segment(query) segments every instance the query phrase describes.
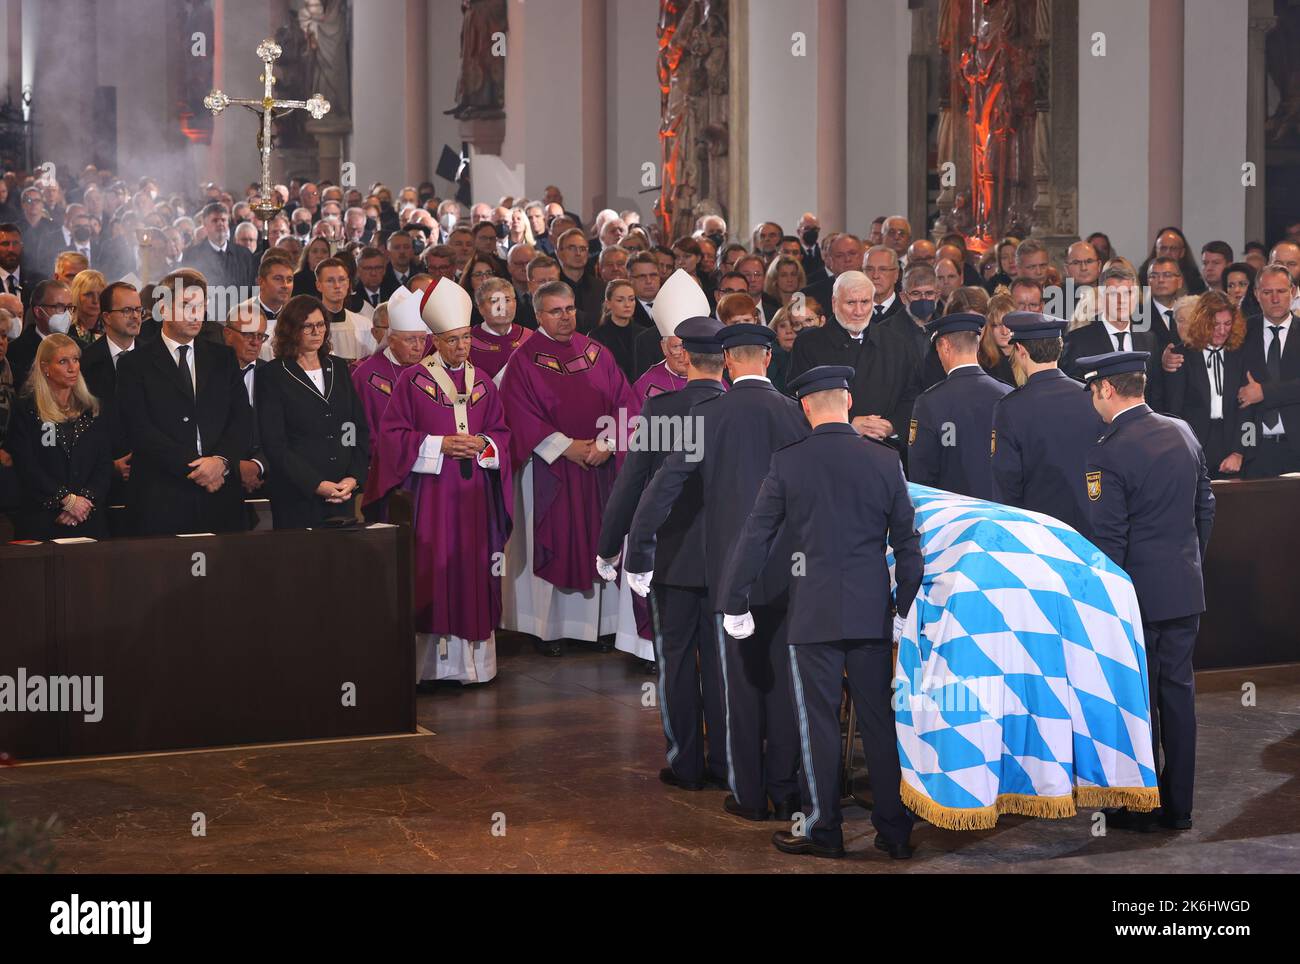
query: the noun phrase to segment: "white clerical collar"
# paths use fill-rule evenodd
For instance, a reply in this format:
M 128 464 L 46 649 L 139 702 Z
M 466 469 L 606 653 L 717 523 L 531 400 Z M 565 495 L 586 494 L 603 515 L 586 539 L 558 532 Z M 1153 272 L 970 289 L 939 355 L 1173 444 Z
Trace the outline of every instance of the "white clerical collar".
M 749 379 L 755 379 L 770 383 L 770 378 L 764 375 L 747 374 L 749 375 L 743 375 L 738 377 L 733 380 L 733 385 L 738 384 L 743 381 Z
M 560 345 L 561 343 L 551 335 L 539 324 L 539 325 L 536 331 L 541 334 Z
M 391 350 L 391 346 L 385 346 L 383 353 L 384 357 L 386 358 L 395 365 L 401 365 Z
M 486 321 L 484 324 L 489 334 L 496 337 L 507 337 L 512 333 L 513 327 L 513 323 L 508 324 L 504 332 L 498 332 L 489 324 Z

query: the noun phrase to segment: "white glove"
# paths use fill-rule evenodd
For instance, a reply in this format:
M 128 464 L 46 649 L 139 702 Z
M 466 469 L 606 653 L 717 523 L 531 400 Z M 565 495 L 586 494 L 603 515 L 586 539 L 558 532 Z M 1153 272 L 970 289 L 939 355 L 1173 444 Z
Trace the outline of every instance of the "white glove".
M 724 614 L 723 623 L 725 631 L 732 637 L 736 639 L 744 639 L 754 634 L 755 624 L 751 613 L 747 611 L 741 615 L 730 615 Z
M 626 573 L 627 582 L 632 591 L 643 598 L 649 595 L 653 571 L 645 573 Z
M 617 566 L 621 553 L 610 561 L 598 555 L 596 561 L 596 570 L 601 579 L 607 582 L 615 580 L 617 576 Z
M 892 638 L 894 643 L 899 643 L 903 633 L 905 625 L 905 619 L 900 615 L 896 614 L 893 618 L 893 623 Z

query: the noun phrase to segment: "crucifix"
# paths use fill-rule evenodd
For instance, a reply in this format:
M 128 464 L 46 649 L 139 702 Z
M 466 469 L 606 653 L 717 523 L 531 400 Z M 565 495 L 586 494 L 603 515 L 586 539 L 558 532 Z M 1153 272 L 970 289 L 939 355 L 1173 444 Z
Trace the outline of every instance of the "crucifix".
M 264 84 L 264 93 L 261 99 L 244 99 L 232 98 L 219 89 L 214 89 L 204 99 L 204 105 L 215 117 L 231 104 L 243 106 L 260 116 L 261 124 L 258 134 L 258 143 L 261 155 L 261 194 L 249 201 L 253 213 L 263 222 L 264 234 L 270 220 L 283 208 L 272 188 L 270 165 L 272 122 L 275 116 L 281 116 L 295 109 L 305 109 L 318 121 L 331 109 L 330 102 L 316 92 L 307 100 L 276 100 L 273 93 L 274 82 L 273 63 L 282 55 L 282 48 L 271 39 L 265 39 L 256 48 L 257 55 L 264 65 L 261 79 Z M 273 114 L 276 109 L 281 112 L 277 115 Z

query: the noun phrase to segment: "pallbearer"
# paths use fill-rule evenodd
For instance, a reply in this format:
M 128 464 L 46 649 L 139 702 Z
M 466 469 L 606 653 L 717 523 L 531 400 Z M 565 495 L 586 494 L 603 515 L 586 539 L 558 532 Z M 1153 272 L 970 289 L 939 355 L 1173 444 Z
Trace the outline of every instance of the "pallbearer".
M 1141 610 L 1149 681 L 1154 757 L 1158 764 L 1163 749 L 1159 780 L 1161 806 L 1153 815 L 1120 810 L 1110 814 L 1111 825 L 1142 830 L 1154 829 L 1154 820 L 1167 829 L 1184 830 L 1191 828 L 1196 739 L 1193 651 L 1205 602 L 1202 568 L 1216 507 L 1202 448 L 1189 426 L 1180 419 L 1157 414 L 1144 402 L 1149 353 L 1135 350 L 1081 358 L 1078 362 L 1095 408 L 1109 427 L 1090 452 L 1084 481 L 1089 501 L 1093 543 L 1131 576 Z
M 893 614 L 908 612 L 921 583 L 922 563 L 912 506 L 897 453 L 882 443 L 860 436 L 849 423 L 851 366 L 818 366 L 789 383 L 813 429 L 812 435 L 777 451 L 730 561 L 723 606 L 730 635 L 743 639 L 754 632 L 749 600 L 784 526 L 790 545 L 806 559 L 803 572 L 791 580 L 788 645 L 790 672 L 802 750 L 803 833 L 775 833 L 773 843 L 786 853 L 842 858 L 840 709 L 845 676 L 856 711 L 873 791 L 872 821 L 878 831 L 875 845 L 897 859 L 909 858 L 912 817 L 900 800 L 900 768 L 891 702 Z M 895 553 L 896 602 L 891 598 L 886 542 Z
M 377 438 L 381 419 L 392 397 L 393 390 L 401 373 L 423 357 L 429 331 L 421 318 L 419 309 L 420 297 L 403 286 L 398 288 L 388 300 L 376 308 L 375 318 L 386 315 L 388 323 L 388 333 L 384 349 L 357 364 L 352 371 L 353 384 L 366 415 L 371 439 Z M 384 500 L 373 494 L 377 480 L 375 470 L 380 448 L 376 445 L 372 447 L 368 489 L 363 501 L 363 510 L 369 519 L 377 520 L 385 518 Z
M 653 617 L 651 632 L 659 678 L 659 703 L 667 744 L 667 767 L 659 772 L 662 782 L 694 791 L 709 783 L 726 786 L 725 722 L 714 612 L 709 605 L 705 568 L 703 483 L 699 475 L 691 475 L 667 519 L 656 533 L 656 559 L 651 598 Z M 664 285 L 655 301 L 655 324 L 675 323 L 675 339 L 681 344 L 689 378 L 682 390 L 652 395 L 643 405 L 640 422 L 648 438 L 664 443 L 652 450 L 636 446 L 627 456 L 606 509 L 601 531 L 597 568 L 606 579 L 614 579 L 624 539 L 645 486 L 674 450 L 699 458 L 705 407 L 696 405 L 722 394 L 723 348 L 717 336 L 723 325 L 707 315 L 710 307 L 702 290 L 681 271 Z M 704 725 L 710 737 L 706 770 Z M 674 284 L 679 274 L 687 287 Z
M 985 316 L 973 313 L 956 313 L 931 322 L 925 327 L 947 377 L 918 395 L 913 409 L 908 442 L 908 474 L 912 481 L 980 499 L 990 499 L 992 489 L 989 453 L 993 405 L 1012 388 L 987 374 L 979 364 L 977 351 Z
M 496 675 L 494 631 L 502 610 L 501 581 L 503 550 L 511 531 L 511 469 L 507 454 L 510 439 L 500 398 L 492 381 L 469 364 L 471 301 L 462 288 L 442 279 L 424 292 L 420 315 L 434 335 L 436 353 L 401 372 L 379 426 L 376 496 L 385 496 L 399 486 L 411 491 L 415 540 L 415 619 L 419 678 L 485 682 Z
M 694 474 L 702 478 L 705 528 L 705 571 L 711 612 L 720 613 L 726 560 L 741 534 L 773 451 L 807 435 L 808 426 L 794 401 L 776 390 L 766 375 L 776 334 L 764 325 L 735 324 L 718 332 L 733 389 L 699 404 L 691 412 L 702 416 L 702 436 L 696 453 L 674 452 L 657 472 L 639 502 L 628 539 L 627 578 L 634 589 L 644 595 L 649 589 L 656 564 L 656 537 Z M 769 800 L 780 819 L 788 819 L 799 807 L 797 743 L 789 683 L 786 637 L 786 608 L 792 571 L 799 566 L 787 541 L 778 538 L 771 560 L 751 594 L 758 638 L 741 642 L 717 627 L 726 722 L 728 781 L 733 793 L 723 801 L 727 813 L 759 822 L 770 817 Z
M 1050 515 L 1090 538 L 1091 532 L 1085 486 L 1081 482 L 1090 449 L 1102 433 L 1105 426 L 1079 382 L 1066 375 L 1058 366 L 1063 349 L 1063 334 L 1069 322 L 1032 312 L 1012 312 L 1003 319 L 1012 336 L 1011 364 L 1018 386 L 994 405 L 991 441 L 993 501 Z

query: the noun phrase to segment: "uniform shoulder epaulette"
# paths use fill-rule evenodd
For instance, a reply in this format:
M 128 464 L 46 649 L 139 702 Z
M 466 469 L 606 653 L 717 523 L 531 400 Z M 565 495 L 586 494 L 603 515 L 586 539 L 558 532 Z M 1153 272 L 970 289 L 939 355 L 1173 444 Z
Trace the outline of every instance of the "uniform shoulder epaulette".
M 926 395 L 943 386 L 949 383 L 946 378 L 922 390 L 918 395 Z
M 779 447 L 774 450 L 774 454 L 778 452 L 782 452 L 786 450 L 800 445 L 814 437 L 810 432 L 810 434 Z

